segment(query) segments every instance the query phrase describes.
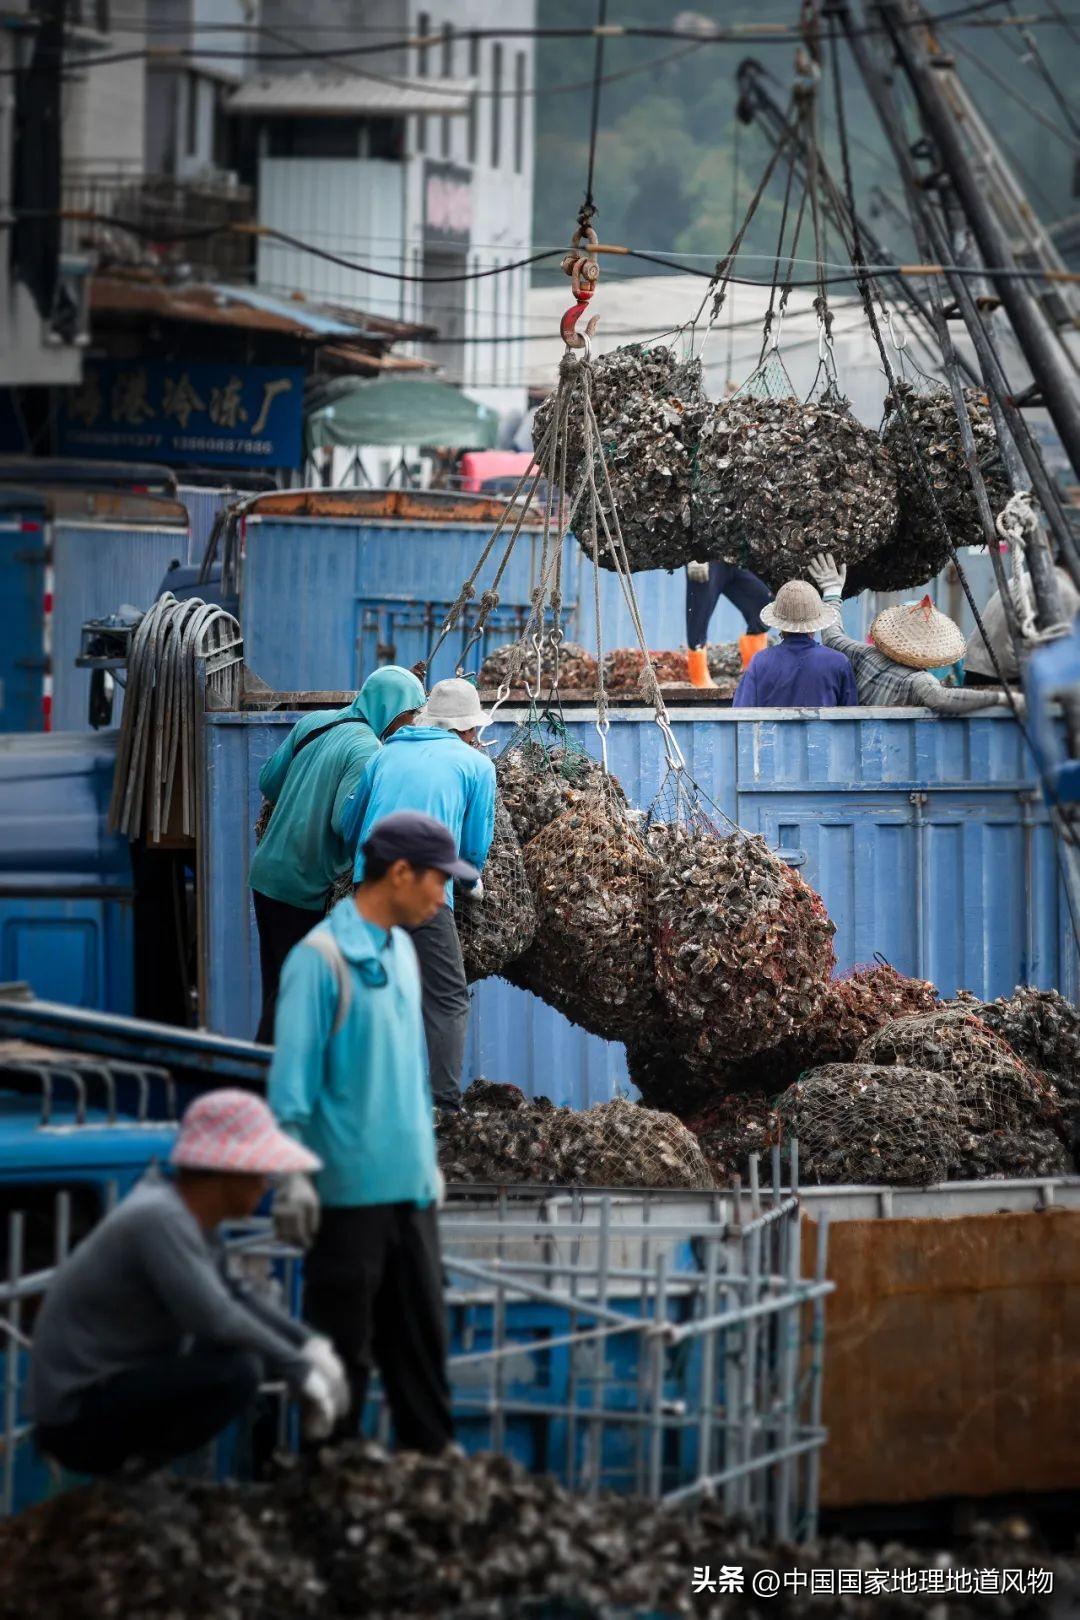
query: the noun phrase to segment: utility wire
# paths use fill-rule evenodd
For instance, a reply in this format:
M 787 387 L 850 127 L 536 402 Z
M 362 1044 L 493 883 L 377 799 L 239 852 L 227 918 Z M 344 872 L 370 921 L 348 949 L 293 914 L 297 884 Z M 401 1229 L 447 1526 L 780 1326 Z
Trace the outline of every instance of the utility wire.
M 1076 151 L 1077 142 L 1069 134 L 1021 94 L 1009 80 L 976 52 L 958 40 L 949 39 L 949 47 L 973 64 L 1004 93 L 1072 152 Z
M 1026 25 L 1026 19 L 1017 18 L 1013 0 L 1005 0 L 1010 15 L 1021 29 L 1021 38 L 1027 48 L 1028 57 L 1034 70 L 1044 83 L 1076 139 L 1080 140 L 1080 125 L 1068 101 L 1061 92 L 1042 55 L 1037 40 Z

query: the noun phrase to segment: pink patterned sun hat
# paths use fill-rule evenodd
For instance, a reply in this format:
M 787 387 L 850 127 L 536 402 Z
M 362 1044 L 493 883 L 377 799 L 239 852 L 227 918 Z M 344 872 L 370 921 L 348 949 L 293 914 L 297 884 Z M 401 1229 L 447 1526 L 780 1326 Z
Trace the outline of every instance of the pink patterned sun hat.
M 215 1090 L 198 1098 L 186 1110 L 169 1160 L 175 1167 L 268 1176 L 320 1170 L 322 1161 L 279 1128 L 268 1105 L 257 1096 L 237 1088 Z

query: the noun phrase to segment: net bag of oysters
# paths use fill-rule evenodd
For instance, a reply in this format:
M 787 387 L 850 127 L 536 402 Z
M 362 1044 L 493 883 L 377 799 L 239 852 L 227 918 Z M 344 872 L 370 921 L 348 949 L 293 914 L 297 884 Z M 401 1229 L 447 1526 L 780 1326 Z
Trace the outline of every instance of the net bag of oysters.
M 552 710 L 534 711 L 512 734 L 495 760 L 498 789 L 519 842 L 523 847 L 583 794 L 610 788 L 625 802 L 621 787 L 571 734 L 561 717 Z
M 959 422 L 950 390 L 925 378 L 921 384 L 900 380 L 886 398 L 881 437 L 896 478 L 900 512 L 895 535 L 886 546 L 862 559 L 848 574 L 845 595 L 867 590 L 898 591 L 927 583 L 948 563 L 951 546 L 985 546 L 985 537 L 963 451 Z M 964 391 L 967 413 L 991 509 L 995 513 L 1005 505 L 1011 493 L 986 395 L 970 387 Z
M 861 1063 L 824 1065 L 805 1074 L 780 1097 L 775 1110 L 781 1138 L 798 1140 L 800 1176 L 805 1181 L 831 1185 L 876 1183 L 923 1185 L 943 1181 L 961 1153 L 963 1131 L 955 1088 L 950 1077 L 907 1067 Z
M 455 920 L 468 983 L 500 973 L 505 965 L 517 958 L 532 944 L 536 929 L 536 914 L 519 843 L 512 822 L 501 796 L 497 794 L 493 838 L 482 874 L 482 896 L 476 900 L 460 885 L 455 885 Z
M 559 1140 L 561 1181 L 577 1185 L 700 1189 L 714 1186 L 714 1177 L 699 1141 L 675 1116 L 637 1105 L 622 1097 L 583 1112 L 560 1110 L 557 1134 Z
M 888 455 L 877 434 L 860 424 L 835 390 L 804 403 L 786 384 L 782 366 L 776 376 L 761 368 L 737 393 L 701 412 L 691 508 L 693 532 L 700 541 L 707 537 L 709 555 L 754 571 L 775 590 L 790 579 L 806 577 L 807 565 L 818 553 L 828 551 L 845 564 L 857 563 L 892 542 L 897 522 L 897 491 Z
M 672 569 L 696 558 L 690 519 L 697 412 L 704 406 L 700 361 L 680 361 L 672 350 L 662 347 L 647 349 L 634 345 L 588 360 L 564 359 L 560 372 L 560 388 L 539 405 L 534 418 L 534 444 L 541 446 L 562 397 L 566 416 L 555 449 L 557 467 L 565 466 L 565 488 L 568 494 L 587 480 L 590 464 L 601 511 L 610 526 L 617 517 L 631 570 Z M 602 567 L 613 569 L 618 565 L 601 531 L 597 558 Z
M 1022 1061 L 1005 1041 L 965 1007 L 944 1007 L 927 1015 L 891 1021 L 865 1040 L 857 1053 L 859 1063 L 903 1065 L 948 1076 L 955 1088 L 964 1136 L 963 1148 L 952 1170 L 954 1177 L 969 1178 L 1061 1173 L 1069 1163 L 1061 1137 L 1061 1117 L 1056 1093 L 1046 1078 Z
M 819 896 L 757 836 L 750 836 L 729 822 L 727 831 L 709 812 L 722 813 L 710 806 L 684 772 L 671 771 L 649 813 L 647 840 L 659 867 L 655 906 L 656 928 L 655 961 L 657 986 L 672 1018 L 680 1021 L 688 1061 L 714 1065 L 777 1046 L 815 1016 L 824 997 L 835 958 L 832 942 L 835 929 Z
M 657 865 L 632 822 L 619 788 L 603 775 L 583 791 L 572 792 L 569 805 L 523 847 L 523 857 L 536 908 L 537 928 L 533 945 L 506 973 L 513 983 L 529 989 L 587 1031 L 606 1039 L 625 1040 L 649 1014 L 653 999 L 651 905 Z
M 1066 1141 L 1074 1158 L 1080 1150 L 1080 1010 L 1057 991 L 1018 985 L 1012 995 L 989 1003 L 975 1002 L 971 1010 L 1029 1066 L 1049 1080 L 1057 1092 Z

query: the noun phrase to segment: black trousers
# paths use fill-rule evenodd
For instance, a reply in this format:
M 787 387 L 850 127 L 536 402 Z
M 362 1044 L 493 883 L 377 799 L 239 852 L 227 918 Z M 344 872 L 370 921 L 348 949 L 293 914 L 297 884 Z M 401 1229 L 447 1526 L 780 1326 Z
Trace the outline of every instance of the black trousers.
M 76 1417 L 63 1425 L 38 1425 L 35 1437 L 40 1450 L 75 1472 L 97 1475 L 115 1474 L 128 1462 L 139 1462 L 152 1469 L 200 1449 L 252 1404 L 263 1372 L 258 1357 L 233 1348 L 198 1344 L 187 1354 L 159 1357 L 92 1385 L 81 1396 Z
M 259 939 L 262 1000 L 261 1014 L 255 1040 L 264 1044 L 273 1044 L 276 1004 L 282 968 L 289 951 L 321 920 L 322 912 L 295 907 L 253 890 L 254 907 Z
M 304 1319 L 330 1339 L 346 1366 L 354 1399 L 338 1437 L 356 1435 L 372 1366 L 377 1365 L 387 1393 L 399 1446 L 435 1454 L 452 1441 L 453 1429 L 446 1366 L 446 1333 L 436 1209 L 400 1203 L 323 1210 L 319 1231 L 305 1262 Z
M 448 906 L 443 906 L 435 917 L 410 933 L 419 960 L 422 988 L 422 1011 L 425 1029 L 431 1090 L 436 1106 L 454 1109 L 460 1106 L 462 1077 L 470 1004 L 461 948 L 453 913 Z
M 686 610 L 687 622 L 687 643 L 690 649 L 707 645 L 709 623 L 721 595 L 725 595 L 742 614 L 746 622 L 746 634 L 761 634 L 766 630 L 759 617 L 761 608 L 768 604 L 773 594 L 762 580 L 748 569 L 715 561 L 709 563 L 709 580 L 700 582 L 687 578 Z

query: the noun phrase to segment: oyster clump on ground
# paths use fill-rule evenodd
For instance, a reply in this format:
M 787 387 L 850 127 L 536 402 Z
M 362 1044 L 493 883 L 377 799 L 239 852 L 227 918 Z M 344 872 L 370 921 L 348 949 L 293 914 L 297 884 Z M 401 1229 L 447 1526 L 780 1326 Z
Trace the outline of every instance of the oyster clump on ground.
M 558 666 L 558 691 L 569 694 L 592 693 L 596 691 L 598 670 L 596 657 L 575 642 L 562 642 L 559 647 Z M 510 677 L 514 655 L 519 651 L 519 643 L 511 643 L 494 649 L 487 654 L 479 671 L 478 684 L 480 688 L 498 690 Z M 527 686 L 535 690 L 537 682 L 537 660 L 535 650 L 528 648 L 511 691 L 511 696 L 525 697 Z M 555 650 L 546 638 L 540 651 L 540 695 L 544 697 L 553 689 L 556 672 Z
M 829 552 L 841 563 L 853 564 L 892 542 L 897 522 L 897 486 L 887 452 L 877 434 L 860 424 L 838 397 L 805 403 L 793 397 L 760 397 L 747 392 L 712 406 L 702 413 L 692 504 L 693 535 L 711 555 L 753 570 L 775 590 L 791 578 L 805 578 L 807 565 L 818 553 Z

